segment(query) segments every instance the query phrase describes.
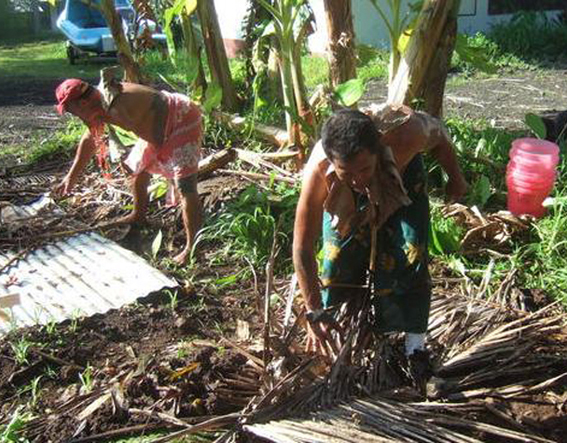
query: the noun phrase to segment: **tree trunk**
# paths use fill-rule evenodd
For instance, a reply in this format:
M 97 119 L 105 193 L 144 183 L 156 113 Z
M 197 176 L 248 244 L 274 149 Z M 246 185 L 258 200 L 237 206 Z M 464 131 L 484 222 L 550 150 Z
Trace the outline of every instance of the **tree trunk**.
M 330 76 L 331 84 L 334 87 L 346 81 L 356 77 L 356 59 L 354 43 L 354 32 L 353 28 L 351 0 L 324 0 L 326 15 L 327 26 L 329 35 L 329 54 Z
M 426 0 L 424 4 L 407 49 L 403 56 L 396 74 L 389 86 L 388 97 L 388 102 L 394 104 L 404 103 L 414 106 L 416 101 L 421 101 L 425 110 L 434 116 L 442 116 L 442 103 L 446 79 L 456 38 L 457 18 L 460 0 Z
M 454 1 L 453 10 L 449 12 L 448 18 L 445 24 L 437 49 L 431 62 L 430 66 L 425 75 L 421 90 L 415 94 L 424 100 L 425 111 L 431 115 L 441 118 L 443 113 L 443 100 L 446 81 L 451 62 L 452 55 L 455 47 L 457 32 L 457 21 L 459 5 L 460 1 Z
M 35 35 L 39 34 L 40 30 L 40 13 L 39 4 L 38 0 L 33 0 L 31 5 L 32 9 L 31 13 L 32 17 L 32 31 L 34 35 Z
M 130 46 L 122 27 L 122 22 L 116 10 L 114 0 L 101 0 L 101 10 L 105 18 L 110 29 L 117 49 L 119 62 L 125 71 L 125 80 L 129 82 L 138 83 L 142 83 L 142 77 L 139 65 L 135 60 L 132 54 Z
M 235 111 L 238 107 L 238 100 L 235 88 L 233 83 L 225 50 L 223 45 L 222 36 L 213 0 L 198 0 L 197 12 L 201 23 L 207 57 L 213 80 L 221 87 L 223 95 L 222 100 L 224 108 L 230 111 Z

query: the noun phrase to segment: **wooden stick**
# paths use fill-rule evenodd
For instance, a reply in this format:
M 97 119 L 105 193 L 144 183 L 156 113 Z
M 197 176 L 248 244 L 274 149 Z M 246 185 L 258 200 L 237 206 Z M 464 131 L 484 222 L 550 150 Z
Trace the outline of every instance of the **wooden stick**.
M 112 438 L 119 437 L 127 435 L 135 434 L 139 434 L 148 431 L 153 431 L 159 429 L 167 428 L 171 428 L 173 425 L 165 426 L 162 424 L 143 424 L 141 425 L 136 425 L 122 428 L 110 431 L 77 439 L 72 440 L 68 443 L 83 443 L 99 441 L 107 441 Z
M 274 264 L 277 250 L 277 237 L 281 220 L 281 217 L 274 228 L 273 241 L 269 259 L 266 268 L 266 285 L 264 301 L 264 330 L 263 335 L 264 343 L 263 356 L 264 368 L 266 368 L 269 362 L 270 344 L 270 298 L 273 287 Z
M 243 355 L 249 359 L 251 364 L 257 369 L 261 371 L 263 370 L 263 360 L 255 356 L 237 344 L 225 337 L 221 337 L 221 341 L 225 342 L 230 346 L 234 348 Z
M 268 180 L 272 180 L 284 182 L 292 184 L 297 184 L 299 181 L 299 179 L 294 179 L 289 177 L 285 177 L 278 175 L 273 175 L 273 176 L 266 174 L 258 173 L 254 173 L 246 171 L 240 171 L 224 169 L 220 169 L 217 171 L 227 174 L 241 176 L 245 176 L 254 179 Z
M 29 252 L 30 248 L 25 248 L 10 259 L 0 268 L 0 274 L 1 274 L 15 262 L 21 259 Z
M 128 411 L 130 413 L 142 415 L 146 416 L 150 418 L 155 417 L 153 418 L 158 418 L 169 424 L 182 427 L 187 427 L 188 429 L 191 425 L 175 417 L 165 413 L 156 411 L 150 411 L 142 409 L 133 408 L 129 408 Z
M 198 167 L 198 175 L 199 179 L 201 179 L 218 169 L 224 167 L 228 164 L 236 159 L 236 151 L 231 148 L 227 148 L 213 154 L 200 161 Z
M 191 426 L 190 428 L 175 432 L 167 436 L 154 440 L 153 443 L 164 443 L 178 438 L 182 436 L 204 431 L 208 431 L 229 425 L 236 424 L 238 420 L 242 417 L 241 413 L 232 413 L 226 415 L 213 418 L 197 425 Z
M 82 370 L 86 369 L 85 368 L 75 363 L 64 360 L 44 352 L 32 347 L 30 350 L 33 353 L 47 360 L 57 364 L 61 366 L 68 366 Z

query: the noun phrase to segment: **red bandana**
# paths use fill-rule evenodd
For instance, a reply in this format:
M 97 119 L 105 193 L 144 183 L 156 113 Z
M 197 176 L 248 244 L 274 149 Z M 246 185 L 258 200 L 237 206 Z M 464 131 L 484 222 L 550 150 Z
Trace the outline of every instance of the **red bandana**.
M 80 97 L 88 90 L 89 84 L 79 79 L 67 79 L 57 87 L 55 93 L 58 103 L 56 106 L 57 111 L 62 115 L 65 111 L 65 104 L 69 101 L 74 100 Z

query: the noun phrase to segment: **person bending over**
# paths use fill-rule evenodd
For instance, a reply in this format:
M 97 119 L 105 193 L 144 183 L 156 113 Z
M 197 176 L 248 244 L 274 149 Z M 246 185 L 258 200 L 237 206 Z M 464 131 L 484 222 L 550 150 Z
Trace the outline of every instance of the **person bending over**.
M 351 297 L 364 295 L 370 263 L 372 229 L 376 231 L 375 263 L 372 302 L 375 306 L 377 315 L 376 331 L 381 333 L 392 332 L 406 332 L 406 353 L 409 357 L 416 351 L 423 351 L 430 307 L 431 287 L 428 269 L 428 232 L 430 220 L 426 176 L 421 152 L 430 152 L 449 175 L 446 189 L 449 199 L 456 200 L 463 196 L 467 188 L 448 135 L 440 121 L 424 113 L 413 111 L 408 106 L 372 106 L 364 113 L 357 110 L 341 110 L 329 118 L 323 126 L 321 141 L 315 146 L 304 171 L 302 188 L 296 212 L 293 247 L 293 263 L 307 311 L 308 350 L 329 355 L 334 345 L 329 332 L 338 325 L 323 321 L 322 309 L 342 303 Z M 324 256 L 320 280 L 316 260 L 316 244 L 321 235 Z
M 134 133 L 140 138 L 123 163 L 132 175 L 132 184 L 134 204 L 132 213 L 116 222 L 121 223 L 139 224 L 145 221 L 148 203 L 148 187 L 151 174 L 159 174 L 174 182 L 176 196 L 180 198 L 183 223 L 186 236 L 185 248 L 173 259 L 180 264 L 185 262 L 191 250 L 196 234 L 202 224 L 202 209 L 197 190 L 197 175 L 201 141 L 203 133 L 202 116 L 199 107 L 184 95 L 162 91 L 138 84 L 118 81 L 112 77 L 105 79 L 98 88 L 78 79 L 67 79 L 56 88 L 57 108 L 59 113 L 69 112 L 81 119 L 88 127 L 80 140 L 72 166 L 64 178 L 53 190 L 59 195 L 67 195 L 76 183 L 90 160 L 98 152 L 100 166 L 106 163 L 107 146 L 104 139 L 105 125 L 114 125 Z

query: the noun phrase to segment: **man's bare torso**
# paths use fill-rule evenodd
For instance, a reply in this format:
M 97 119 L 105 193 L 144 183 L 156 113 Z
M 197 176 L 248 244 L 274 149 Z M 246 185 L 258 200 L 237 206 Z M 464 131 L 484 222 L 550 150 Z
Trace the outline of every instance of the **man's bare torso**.
M 123 82 L 121 85 L 121 91 L 112 102 L 107 114 L 106 122 L 120 127 L 133 132 L 145 141 L 157 145 L 161 145 L 164 141 L 164 133 L 167 120 L 168 108 L 167 100 L 163 93 L 157 90 L 141 85 Z

